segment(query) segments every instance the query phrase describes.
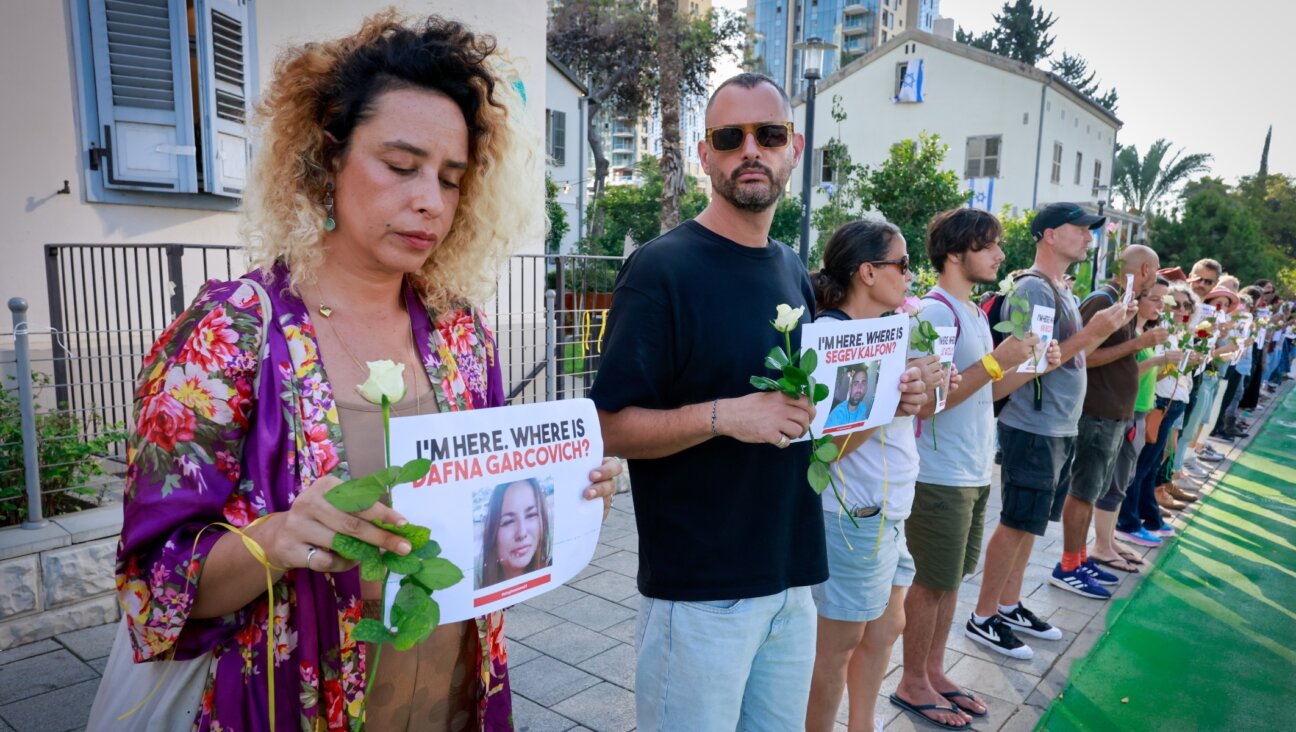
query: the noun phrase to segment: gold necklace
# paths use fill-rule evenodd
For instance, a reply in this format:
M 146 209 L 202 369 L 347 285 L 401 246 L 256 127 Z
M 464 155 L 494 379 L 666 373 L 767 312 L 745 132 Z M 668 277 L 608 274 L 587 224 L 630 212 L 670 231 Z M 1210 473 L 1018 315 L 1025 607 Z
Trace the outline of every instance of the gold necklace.
M 350 348 L 328 315 L 325 315 L 325 322 L 343 349 L 357 366 L 361 373 L 367 373 L 368 367 L 356 355 Z M 415 356 L 415 373 L 416 375 L 421 367 L 421 358 L 414 340 L 412 328 L 408 328 L 408 343 L 411 351 Z M 421 414 L 421 394 L 417 388 L 418 384 L 417 376 L 412 374 L 411 379 L 416 402 L 414 414 Z M 391 407 L 393 415 L 397 413 L 396 405 L 392 403 Z M 409 366 L 408 362 L 402 360 L 402 364 Z

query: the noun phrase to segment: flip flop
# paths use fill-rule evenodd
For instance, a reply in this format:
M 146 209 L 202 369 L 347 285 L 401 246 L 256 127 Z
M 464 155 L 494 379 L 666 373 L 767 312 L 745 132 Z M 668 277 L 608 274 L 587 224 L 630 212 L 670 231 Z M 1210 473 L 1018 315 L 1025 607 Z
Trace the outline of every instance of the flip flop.
M 1110 561 L 1091 556 L 1090 558 L 1097 564 L 1101 566 L 1109 567 L 1116 570 L 1130 574 L 1136 574 L 1140 572 L 1136 565 L 1122 558 L 1114 561 Z
M 920 705 L 911 704 L 892 692 L 889 698 L 891 703 L 903 709 L 916 715 L 921 719 L 940 728 L 952 730 L 971 730 L 971 724 L 957 725 L 940 722 L 924 713 L 926 711 L 948 711 L 955 714 L 961 712 L 956 705 L 944 706 L 936 704 Z
M 938 692 L 944 697 L 952 702 L 963 712 L 975 718 L 982 718 L 988 715 L 988 705 L 982 700 L 976 697 L 972 693 L 962 690 L 957 690 L 950 692 Z M 986 707 L 986 710 L 978 713 L 957 703 L 957 697 L 962 697 Z
M 1118 547 L 1116 551 L 1119 556 L 1126 561 L 1132 564 L 1140 566 L 1144 565 L 1147 562 L 1135 552 Z

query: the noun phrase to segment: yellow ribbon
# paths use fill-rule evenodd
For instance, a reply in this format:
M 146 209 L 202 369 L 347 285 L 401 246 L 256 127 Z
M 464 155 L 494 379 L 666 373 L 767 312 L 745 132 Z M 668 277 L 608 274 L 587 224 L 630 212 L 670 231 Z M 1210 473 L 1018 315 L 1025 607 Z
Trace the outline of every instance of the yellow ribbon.
M 602 318 L 598 338 L 598 347 L 600 354 L 602 349 L 602 344 L 607 325 L 607 318 L 608 310 L 605 309 L 601 311 Z
M 274 659 L 274 610 L 272 570 L 279 571 L 286 571 L 286 569 L 272 565 L 261 545 L 239 528 L 224 522 L 214 522 L 202 528 L 195 537 L 191 551 L 190 563 L 194 559 L 200 538 L 206 530 L 214 527 L 223 528 L 238 535 L 249 552 L 264 568 L 267 584 L 267 669 L 269 716 L 270 731 L 274 732 L 275 726 Z M 170 669 L 168 665 L 154 687 L 145 698 L 131 709 L 118 717 L 116 721 L 124 721 L 145 705 L 159 689 L 169 673 Z M 250 529 L 269 518 L 269 513 L 249 523 L 246 529 Z M 176 649 L 173 644 L 165 659 L 169 663 L 174 659 Z M 185 592 L 187 593 L 192 583 L 187 570 Z
M 590 333 L 592 328 L 591 317 L 591 311 L 586 310 L 583 314 L 583 331 L 580 340 L 580 349 L 582 365 L 586 357 L 590 340 Z

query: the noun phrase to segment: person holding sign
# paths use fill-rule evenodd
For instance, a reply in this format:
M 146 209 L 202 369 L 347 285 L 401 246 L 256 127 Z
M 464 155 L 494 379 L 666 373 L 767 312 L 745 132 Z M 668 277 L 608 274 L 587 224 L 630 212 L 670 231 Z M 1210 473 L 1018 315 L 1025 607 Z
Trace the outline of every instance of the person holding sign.
M 996 283 L 1004 254 L 1001 248 L 1002 226 L 992 214 L 977 209 L 959 208 L 939 213 L 929 225 L 926 240 L 927 253 L 938 275 L 938 286 L 924 295 L 919 318 L 935 327 L 953 329 L 955 336 L 954 364 L 963 379 L 958 391 L 950 395 L 942 412 L 939 445 L 928 420 L 922 420 L 917 445 L 920 460 L 912 511 L 905 523 L 906 542 L 913 555 L 916 573 L 905 600 L 904 661 L 895 699 L 910 710 L 942 725 L 966 727 L 974 716 L 985 716 L 987 705 L 946 676 L 945 647 L 963 577 L 975 572 L 982 545 L 982 530 L 992 479 L 995 421 L 992 402 L 1029 383 L 1033 376 L 1019 373 L 1018 367 L 1034 357 L 1040 337 L 1030 332 L 1020 339 L 1011 334 L 995 347 L 986 315 L 971 299 L 974 286 Z M 992 621 L 1009 637 L 1013 632 L 1005 623 L 1043 633 L 1053 629 L 1020 604 L 1011 614 Z M 1061 362 L 1056 341 L 1045 351 L 1048 370 Z
M 1061 365 L 1032 383 L 1032 388 L 1019 390 L 1010 395 L 999 419 L 999 443 L 1002 450 L 1003 500 L 1000 521 L 986 547 L 983 579 L 976 608 L 965 626 L 965 634 L 972 640 L 1011 657 L 1030 658 L 1030 647 L 991 624 L 1001 611 L 1009 612 L 1019 606 L 1026 565 L 1036 536 L 1043 536 L 1048 522 L 1060 520 L 1063 502 L 1070 486 L 1078 419 L 1085 389 L 1085 358 L 1104 340 L 1130 318 L 1132 307 L 1114 303 L 1083 326 L 1077 307 L 1060 290 L 1061 277 L 1069 266 L 1085 259 L 1093 230 L 1103 226 L 1106 219 L 1085 213 L 1078 205 L 1058 202 L 1040 210 L 1031 223 L 1036 255 L 1031 273 L 1019 279 L 1017 289 L 1030 303 L 1056 309 L 1055 338 L 1061 348 Z M 1003 319 L 1010 319 L 1011 297 L 1004 302 Z
M 636 250 L 624 264 L 614 289 L 601 365 L 590 395 L 598 408 L 606 453 L 630 458 L 639 542 L 640 636 L 636 669 L 636 725 L 643 730 L 733 730 L 753 719 L 768 729 L 792 729 L 802 725 L 813 660 L 815 616 L 809 588 L 827 578 L 820 500 L 809 487 L 810 442 L 798 441 L 816 413 L 812 403 L 777 392 L 759 392 L 750 384 L 750 369 L 785 340 L 769 323 L 779 304 L 807 323 L 815 302 L 806 270 L 792 249 L 768 238 L 775 206 L 800 158 L 805 140 L 793 132 L 791 107 L 784 91 L 767 76 L 745 72 L 723 82 L 707 102 L 705 136 L 697 150 L 715 193 L 702 213 Z M 790 330 L 791 348 L 800 349 L 801 327 Z
M 812 590 L 819 617 L 813 677 L 804 727 L 809 731 L 832 730 L 844 688 L 849 688 L 851 727 L 866 728 L 873 724 L 875 704 L 893 644 L 903 628 L 903 596 L 913 577 L 913 563 L 905 544 L 902 525 L 910 510 L 918 467 L 912 416 L 903 414 L 887 425 L 834 438 L 842 453 L 834 467 L 843 479 L 842 498 L 851 515 L 846 518 L 837 498 L 825 491 L 821 498 L 830 577 Z M 884 221 L 862 220 L 845 224 L 830 237 L 823 254 L 824 268 L 812 276 L 819 318 L 842 320 L 872 319 L 902 308 L 911 281 L 905 240 L 897 227 Z M 901 384 L 920 388 L 924 392 L 923 409 L 929 409 L 935 389 L 945 378 L 935 354 L 910 360 Z M 867 368 L 857 363 L 849 397 L 837 409 L 862 401 Z M 868 409 L 866 404 L 859 417 L 849 416 L 839 423 L 863 422 Z M 957 391 L 958 378 L 952 378 L 951 391 Z
M 1050 581 L 1054 585 L 1088 597 L 1103 599 L 1111 596 L 1104 586 L 1116 585 L 1120 578 L 1102 568 L 1088 555 L 1086 541 L 1096 502 L 1109 492 L 1124 438 L 1134 430 L 1133 419 L 1139 388 L 1138 352 L 1167 342 L 1168 330 L 1155 324 L 1140 334 L 1133 318 L 1111 333 L 1087 359 L 1087 384 L 1078 425 L 1071 487 L 1062 511 L 1063 543 L 1061 562 L 1055 568 Z M 1139 306 L 1130 298 L 1143 298 L 1156 281 L 1160 257 L 1149 247 L 1133 244 L 1119 252 L 1119 268 L 1111 282 L 1098 288 L 1085 299 L 1080 308 L 1082 319 L 1088 324 L 1100 313 L 1119 305 L 1137 315 Z M 1099 524 L 1114 527 L 1115 509 L 1120 499 L 1112 499 Z
M 370 522 L 405 523 L 382 501 L 355 515 L 335 509 L 323 495 L 345 479 L 383 468 L 383 414 L 355 390 L 374 373 L 364 363 L 391 362 L 380 378 L 398 416 L 502 406 L 504 390 L 495 343 L 480 311 L 467 303 L 488 298 L 512 243 L 539 230 L 531 214 L 540 195 L 528 139 L 518 128 L 522 100 L 492 39 L 436 17 L 407 25 L 390 12 L 373 16 L 352 36 L 289 48 L 260 99 L 263 132 L 243 202 L 253 273 L 232 282 L 210 282 L 151 348 L 140 371 L 118 563 L 127 647 L 115 648 L 111 660 L 201 662 L 196 685 L 150 702 L 137 719 L 196 710 L 178 729 L 257 731 L 311 729 L 509 729 L 511 714 L 501 615 L 438 627 L 425 643 L 402 653 L 384 653 L 373 689 L 365 683 L 372 652 L 352 635 L 357 621 L 380 610 L 381 587 L 362 581 L 355 563 L 330 550 L 338 536 L 349 536 L 403 556 L 411 553 L 411 542 Z M 586 498 L 609 497 L 618 467 L 604 464 Z M 107 672 L 98 699 L 148 695 L 149 687 L 103 691 L 123 676 Z

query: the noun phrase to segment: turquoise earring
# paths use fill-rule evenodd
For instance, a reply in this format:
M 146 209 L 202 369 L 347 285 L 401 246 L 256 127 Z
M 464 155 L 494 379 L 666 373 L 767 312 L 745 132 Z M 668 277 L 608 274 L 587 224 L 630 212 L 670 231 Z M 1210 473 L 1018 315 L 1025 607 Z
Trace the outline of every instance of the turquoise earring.
M 333 232 L 336 228 L 336 222 L 334 216 L 333 184 L 331 181 L 326 184 L 326 194 L 324 204 L 327 216 L 324 222 L 323 227 L 326 232 Z

